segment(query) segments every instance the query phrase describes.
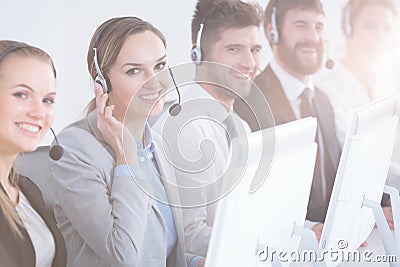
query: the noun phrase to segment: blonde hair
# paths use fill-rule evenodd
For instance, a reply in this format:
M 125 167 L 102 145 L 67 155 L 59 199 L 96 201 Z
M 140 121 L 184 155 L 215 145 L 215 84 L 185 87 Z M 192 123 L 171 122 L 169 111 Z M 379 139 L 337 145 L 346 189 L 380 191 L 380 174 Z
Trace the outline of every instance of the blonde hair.
M 3 190 L 0 190 L 0 208 L 3 213 L 6 220 L 9 224 L 10 226 L 18 236 L 22 237 L 21 228 L 24 228 L 24 225 L 22 221 L 15 208 L 15 204 L 10 201 L 10 200 Z M 14 186 L 16 186 L 17 182 L 18 176 L 14 171 L 12 168 L 11 170 L 8 178 L 10 183 Z
M 56 78 L 56 73 L 53 62 L 51 58 L 47 53 L 40 49 L 36 47 L 31 46 L 27 44 L 9 40 L 0 40 L 0 80 L 1 78 L 1 67 L 3 59 L 10 54 L 17 54 L 23 57 L 32 57 L 37 58 L 46 62 L 53 68 L 54 76 Z M 0 212 L 3 212 L 4 216 L 6 220 L 9 224 L 11 228 L 18 236 L 22 237 L 21 228 L 24 228 L 24 225 L 22 221 L 15 208 L 15 204 L 11 201 L 3 190 L 0 190 Z M 8 179 L 10 184 L 17 187 L 18 174 L 12 168 L 9 174 Z M 13 45 L 15 48 L 10 49 Z

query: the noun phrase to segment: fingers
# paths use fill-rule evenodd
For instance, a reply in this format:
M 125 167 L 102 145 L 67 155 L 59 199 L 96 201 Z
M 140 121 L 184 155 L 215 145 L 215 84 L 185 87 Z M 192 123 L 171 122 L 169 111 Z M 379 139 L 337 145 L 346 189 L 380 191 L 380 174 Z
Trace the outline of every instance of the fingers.
M 106 119 L 112 118 L 113 114 L 114 107 L 116 106 L 113 105 L 109 105 L 111 106 L 107 106 L 105 109 L 104 116 Z
M 95 86 L 94 90 L 96 98 L 96 105 L 97 111 L 99 115 L 103 115 L 105 114 L 105 110 L 108 98 L 108 94 L 107 93 L 103 93 L 102 89 L 100 85 L 96 83 Z

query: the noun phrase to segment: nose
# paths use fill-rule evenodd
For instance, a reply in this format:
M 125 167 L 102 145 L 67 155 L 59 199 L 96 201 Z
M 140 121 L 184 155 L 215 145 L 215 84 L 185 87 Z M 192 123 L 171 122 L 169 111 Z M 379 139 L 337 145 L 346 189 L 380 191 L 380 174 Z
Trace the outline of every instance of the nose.
M 156 77 L 154 76 L 149 77 L 148 79 L 143 86 L 144 88 L 149 89 L 154 89 L 158 88 L 158 81 Z
M 242 55 L 240 64 L 242 68 L 250 71 L 257 67 L 258 61 L 258 54 L 253 53 L 252 49 L 244 51 Z
M 35 100 L 31 102 L 30 105 L 28 112 L 28 116 L 29 116 L 35 119 L 41 119 L 45 117 L 46 115 L 46 111 L 44 107 L 44 105 L 41 100 Z
M 314 27 L 310 27 L 308 31 L 307 32 L 306 38 L 307 42 L 317 44 L 321 43 L 324 39 L 323 32 L 320 30 Z
M 161 81 L 167 72 L 165 71 L 159 72 L 149 71 L 146 78 L 147 78 L 146 82 L 144 83 L 143 87 L 150 90 L 158 89 L 160 86 L 160 79 Z

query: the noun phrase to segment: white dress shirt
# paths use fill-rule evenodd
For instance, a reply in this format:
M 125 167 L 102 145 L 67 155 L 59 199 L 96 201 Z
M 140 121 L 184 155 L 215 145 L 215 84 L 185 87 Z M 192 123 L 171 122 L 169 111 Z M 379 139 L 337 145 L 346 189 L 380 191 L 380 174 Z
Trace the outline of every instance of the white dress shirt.
M 279 80 L 281 84 L 286 96 L 290 103 L 293 111 L 297 119 L 301 119 L 300 104 L 301 104 L 300 97 L 306 87 L 313 91 L 315 90 L 313 81 L 310 76 L 308 80 L 308 84 L 305 84 L 288 73 L 280 66 L 274 58 L 273 58 L 270 63 L 271 68 Z

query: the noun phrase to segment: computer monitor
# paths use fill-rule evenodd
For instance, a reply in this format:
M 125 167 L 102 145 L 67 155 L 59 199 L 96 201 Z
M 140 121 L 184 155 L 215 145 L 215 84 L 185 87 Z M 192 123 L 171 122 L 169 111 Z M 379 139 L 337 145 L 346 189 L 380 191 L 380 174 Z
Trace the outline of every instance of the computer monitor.
M 256 266 L 260 263 L 257 252 L 266 246 L 278 250 L 286 250 L 297 249 L 300 241 L 300 237 L 292 236 L 295 225 L 302 227 L 304 223 L 312 180 L 317 148 L 315 141 L 316 127 L 316 118 L 308 118 L 249 134 L 247 138 L 249 150 L 249 165 L 239 185 L 219 202 L 206 259 L 206 266 Z M 275 155 L 271 166 L 266 173 L 267 177 L 254 192 L 252 186 L 254 177 L 257 171 L 258 164 L 263 162 L 260 144 L 271 145 L 271 140 L 267 139 L 275 135 Z M 244 140 L 234 140 L 234 144 L 242 142 Z
M 393 149 L 398 119 L 395 113 L 396 102 L 395 97 L 391 96 L 372 103 L 355 111 L 350 128 L 348 129 L 330 201 L 320 242 L 320 249 L 325 250 L 339 251 L 341 256 L 346 252 L 355 251 L 367 238 L 374 227 L 375 221 L 372 210 L 362 204 L 367 199 L 380 203 L 388 172 Z M 336 265 L 341 262 L 331 262 L 327 258 L 329 265 Z

